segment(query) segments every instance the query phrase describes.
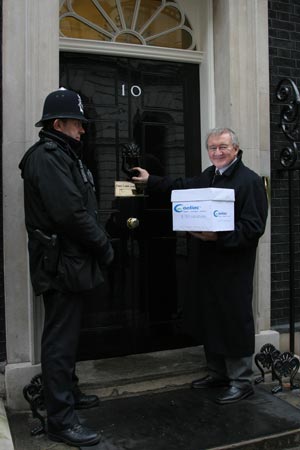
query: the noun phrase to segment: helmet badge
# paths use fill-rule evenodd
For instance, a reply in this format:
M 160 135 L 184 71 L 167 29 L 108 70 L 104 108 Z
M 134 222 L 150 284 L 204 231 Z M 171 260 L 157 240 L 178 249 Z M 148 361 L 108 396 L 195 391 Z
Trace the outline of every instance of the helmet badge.
M 77 94 L 78 100 L 78 106 L 82 114 L 84 114 L 83 104 L 81 98 L 79 94 Z

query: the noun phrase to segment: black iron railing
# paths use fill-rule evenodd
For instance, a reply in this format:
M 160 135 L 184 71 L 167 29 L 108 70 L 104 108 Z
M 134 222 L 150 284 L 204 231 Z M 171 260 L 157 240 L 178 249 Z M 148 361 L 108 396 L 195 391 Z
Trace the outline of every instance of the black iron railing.
M 279 158 L 276 165 L 277 170 L 286 172 L 287 176 L 288 206 L 289 224 L 288 229 L 289 243 L 289 337 L 290 351 L 282 353 L 271 344 L 265 344 L 255 356 L 255 362 L 262 375 L 255 380 L 256 385 L 264 381 L 264 371 L 271 371 L 273 381 L 277 380 L 279 384 L 272 389 L 273 394 L 282 391 L 282 380 L 285 376 L 290 378 L 290 389 L 299 388 L 299 385 L 295 384 L 294 380 L 299 370 L 300 363 L 298 358 L 294 356 L 295 346 L 295 323 L 296 317 L 295 313 L 296 299 L 296 279 L 295 275 L 296 267 L 296 227 L 295 212 L 298 206 L 293 182 L 294 182 L 295 174 L 298 170 L 298 179 L 300 172 L 300 155 L 299 151 L 300 131 L 300 95 L 296 83 L 290 78 L 284 78 L 278 84 L 276 91 L 277 100 L 283 104 L 280 113 L 280 121 L 279 125 L 286 143 L 283 147 L 279 154 Z
M 300 172 L 300 156 L 298 144 L 300 140 L 300 94 L 295 82 L 289 78 L 284 78 L 279 83 L 276 90 L 276 94 L 277 100 L 283 104 L 280 114 L 280 127 L 287 141 L 287 145 L 280 151 L 278 170 L 287 171 L 288 187 L 289 233 L 289 322 L 290 344 L 290 351 L 294 353 L 295 347 L 295 292 L 296 288 L 295 269 L 295 219 L 296 203 L 295 193 L 293 189 L 293 183 L 295 171 Z

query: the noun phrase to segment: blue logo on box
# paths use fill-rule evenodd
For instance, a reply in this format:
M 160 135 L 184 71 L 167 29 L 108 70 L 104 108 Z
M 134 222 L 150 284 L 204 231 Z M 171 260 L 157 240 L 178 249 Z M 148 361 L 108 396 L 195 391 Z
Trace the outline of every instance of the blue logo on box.
M 185 206 L 182 204 L 176 204 L 174 207 L 174 211 L 178 213 L 192 211 L 197 211 L 199 210 L 199 206 L 189 205 L 190 206 Z
M 179 213 L 182 212 L 182 206 L 184 205 L 180 204 L 178 204 L 174 206 L 174 211 Z
M 227 212 L 216 210 L 214 210 L 213 213 L 214 217 L 227 216 Z

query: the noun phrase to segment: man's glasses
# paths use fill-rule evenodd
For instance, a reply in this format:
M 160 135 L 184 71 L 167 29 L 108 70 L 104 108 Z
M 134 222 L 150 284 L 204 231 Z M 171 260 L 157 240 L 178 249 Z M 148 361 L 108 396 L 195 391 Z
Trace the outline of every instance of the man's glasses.
M 223 152 L 229 151 L 233 148 L 232 147 L 225 144 L 220 144 L 222 145 L 216 146 L 213 145 L 208 147 L 208 150 L 212 152 L 218 151 L 216 150 L 219 149 L 219 151 L 225 151 Z

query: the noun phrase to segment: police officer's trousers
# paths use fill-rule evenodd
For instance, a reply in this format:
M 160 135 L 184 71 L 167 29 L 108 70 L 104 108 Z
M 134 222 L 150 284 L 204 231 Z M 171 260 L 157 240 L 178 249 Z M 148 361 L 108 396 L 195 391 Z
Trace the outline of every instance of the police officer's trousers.
M 45 402 L 47 413 L 49 430 L 59 430 L 66 429 L 71 425 L 79 422 L 74 408 L 74 398 L 72 392 L 74 385 L 78 380 L 75 375 L 75 366 L 80 330 L 83 304 L 82 295 L 78 294 L 63 293 L 53 290 L 44 294 L 45 317 L 41 349 L 41 360 L 44 389 Z

